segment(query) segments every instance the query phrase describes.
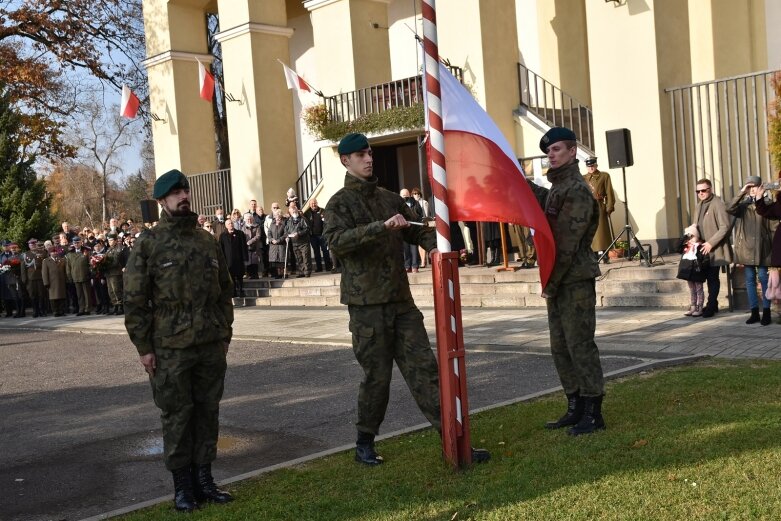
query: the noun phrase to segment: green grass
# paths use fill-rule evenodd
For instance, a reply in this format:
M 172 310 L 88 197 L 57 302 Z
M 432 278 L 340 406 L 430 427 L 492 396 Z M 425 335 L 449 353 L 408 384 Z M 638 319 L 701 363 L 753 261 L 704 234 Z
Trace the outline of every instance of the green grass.
M 350 451 L 291 469 L 281 470 L 230 488 L 238 500 L 227 506 L 209 506 L 187 519 L 252 520 L 567 520 L 745 520 L 781 518 L 781 362 L 710 362 L 640 375 L 609 384 L 604 409 L 608 430 L 595 435 L 573 438 L 562 431 L 544 431 L 542 423 L 561 414 L 564 400 L 560 396 L 488 411 L 471 417 L 473 444 L 492 450 L 492 462 L 455 473 L 441 460 L 438 439 L 430 429 L 377 444 L 387 463 L 379 468 L 365 468 L 353 462 Z M 135 520 L 182 519 L 168 503 L 122 518 Z

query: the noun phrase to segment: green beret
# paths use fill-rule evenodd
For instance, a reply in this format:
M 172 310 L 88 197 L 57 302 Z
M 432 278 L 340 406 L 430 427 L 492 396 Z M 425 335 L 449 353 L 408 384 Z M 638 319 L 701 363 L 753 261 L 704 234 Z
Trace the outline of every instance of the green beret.
M 547 153 L 549 146 L 555 143 L 563 141 L 577 141 L 575 133 L 570 129 L 562 127 L 553 127 L 544 135 L 540 141 L 539 146 L 543 153 Z
M 119 236 L 115 233 L 110 233 L 105 237 L 108 239 L 117 239 L 118 237 Z
M 347 155 L 370 147 L 368 140 L 365 135 L 358 133 L 351 133 L 344 136 L 340 141 L 338 147 L 339 155 Z
M 176 169 L 174 169 L 167 172 L 158 178 L 154 184 L 153 197 L 155 199 L 159 199 L 163 198 L 171 191 L 178 188 L 185 189 L 189 189 L 190 187 L 187 177 L 180 171 Z

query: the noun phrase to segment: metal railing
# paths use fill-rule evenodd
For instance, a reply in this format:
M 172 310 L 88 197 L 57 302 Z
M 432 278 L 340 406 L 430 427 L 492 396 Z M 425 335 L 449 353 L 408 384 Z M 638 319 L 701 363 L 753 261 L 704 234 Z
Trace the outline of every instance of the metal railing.
M 391 109 L 403 107 L 410 107 L 423 101 L 423 86 L 422 75 L 411 77 L 375 85 L 327 97 L 324 101 L 329 113 L 329 119 L 331 123 L 352 121 L 366 114 L 377 114 Z M 455 66 L 445 65 L 459 82 L 463 83 L 463 69 Z
M 561 126 L 573 129 L 581 145 L 593 154 L 595 149 L 592 111 L 590 107 L 582 103 L 519 62 L 518 67 L 520 99 L 520 104 L 525 107 L 550 126 Z
M 764 71 L 665 89 L 670 106 L 679 225 L 680 229 L 692 222 L 696 200 L 694 188 L 698 179 L 709 179 L 714 185 L 714 192 L 726 201 L 735 196 L 748 176 L 756 175 L 766 181 L 775 178 L 768 149 L 768 117 L 769 105 L 774 96 L 771 81 L 774 74 L 781 74 L 781 71 Z
M 224 208 L 226 216 L 230 214 L 232 206 L 231 169 L 224 169 L 215 171 L 188 175 L 188 179 L 190 183 L 191 195 L 191 206 L 193 211 L 197 213 L 209 216 L 214 214 L 217 208 Z
M 318 151 L 299 177 L 296 183 L 297 193 L 302 204 L 308 200 L 322 180 L 323 176 L 321 157 L 321 150 Z

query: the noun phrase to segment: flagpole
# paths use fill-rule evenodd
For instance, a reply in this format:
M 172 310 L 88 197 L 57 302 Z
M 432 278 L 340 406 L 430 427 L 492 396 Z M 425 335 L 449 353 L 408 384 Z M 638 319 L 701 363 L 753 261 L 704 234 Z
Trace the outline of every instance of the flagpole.
M 438 253 L 432 255 L 436 330 L 440 393 L 442 440 L 444 457 L 456 468 L 471 464 L 471 448 L 468 413 L 468 405 L 458 269 L 458 253 L 451 252 L 450 222 L 448 204 L 443 116 L 442 110 L 436 18 L 436 0 L 422 0 L 425 94 L 426 103 L 427 161 L 428 173 L 433 192 Z

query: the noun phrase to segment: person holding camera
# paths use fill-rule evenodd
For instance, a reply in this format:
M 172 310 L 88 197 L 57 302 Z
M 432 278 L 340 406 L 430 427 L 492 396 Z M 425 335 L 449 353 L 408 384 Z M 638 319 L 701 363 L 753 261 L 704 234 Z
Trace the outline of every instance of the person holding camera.
M 771 321 L 770 301 L 767 297 L 768 279 L 768 267 L 771 263 L 772 243 L 772 235 L 776 224 L 759 214 L 756 207 L 757 193 L 762 184 L 760 176 L 750 176 L 739 193 L 734 198 L 727 207 L 727 212 L 735 217 L 734 232 L 734 262 L 744 265 L 745 282 L 747 294 L 751 311 L 751 315 L 745 323 L 752 324 L 759 322 L 763 325 L 768 325 Z M 761 319 L 759 312 L 759 302 L 757 292 L 757 276 L 762 287 L 762 304 L 763 310 Z

